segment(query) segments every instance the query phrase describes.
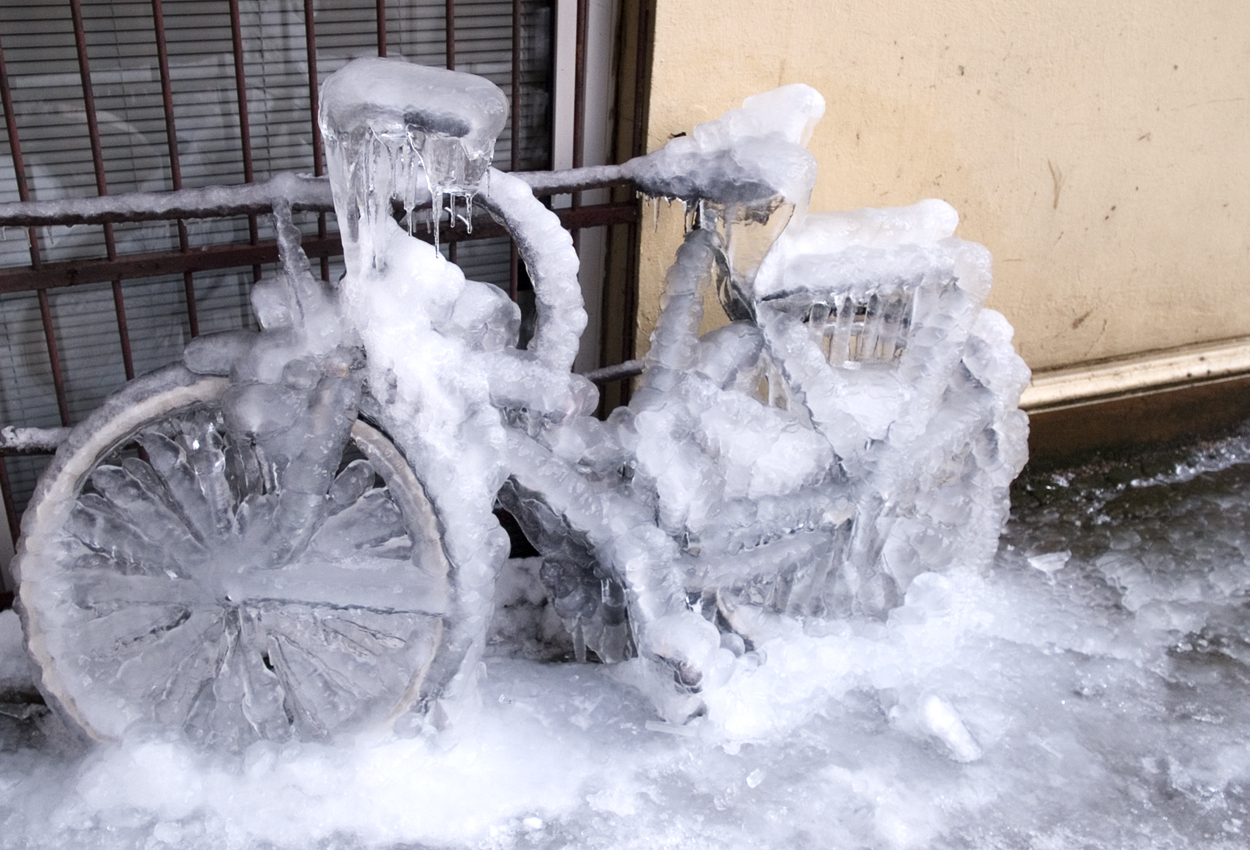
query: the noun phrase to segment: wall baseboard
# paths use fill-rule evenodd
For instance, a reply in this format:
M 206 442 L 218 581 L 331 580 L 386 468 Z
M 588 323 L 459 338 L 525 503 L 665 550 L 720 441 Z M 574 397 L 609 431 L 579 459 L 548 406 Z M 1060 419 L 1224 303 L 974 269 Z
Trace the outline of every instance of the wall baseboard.
M 1033 468 L 1051 468 L 1081 462 L 1099 454 L 1116 454 L 1140 448 L 1226 434 L 1250 417 L 1250 338 L 1244 338 L 1035 374 L 1020 403 L 1030 417 L 1030 463 Z

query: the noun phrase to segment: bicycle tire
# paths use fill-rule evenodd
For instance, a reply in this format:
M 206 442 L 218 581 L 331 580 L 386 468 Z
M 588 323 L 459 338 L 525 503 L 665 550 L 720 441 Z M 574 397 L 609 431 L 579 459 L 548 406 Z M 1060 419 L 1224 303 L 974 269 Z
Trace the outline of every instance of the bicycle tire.
M 174 366 L 129 383 L 73 431 L 42 478 L 24 518 L 22 540 L 13 565 L 19 580 L 18 608 L 45 697 L 92 740 L 118 740 L 135 731 L 177 733 L 206 746 L 238 750 L 257 740 L 322 740 L 395 719 L 420 697 L 422 683 L 441 642 L 451 579 L 436 520 L 422 485 L 389 439 L 362 421 L 355 422 L 350 443 L 364 457 L 342 465 L 318 529 L 305 551 L 281 566 L 248 564 L 249 531 L 264 514 L 250 511 L 266 499 L 264 476 L 249 475 L 248 440 L 222 427 L 221 400 L 230 382 Z

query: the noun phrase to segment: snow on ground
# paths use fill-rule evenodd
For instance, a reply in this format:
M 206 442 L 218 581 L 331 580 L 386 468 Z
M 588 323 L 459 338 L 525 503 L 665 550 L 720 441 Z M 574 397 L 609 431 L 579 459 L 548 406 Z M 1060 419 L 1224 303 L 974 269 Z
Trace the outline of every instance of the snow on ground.
M 203 755 L 173 742 L 141 741 L 84 750 L 49 716 L 12 702 L 12 681 L 22 676 L 13 613 L 0 613 L 0 668 L 11 701 L 0 706 L 0 847 L 163 848 L 1038 848 L 1244 848 L 1250 828 L 1250 472 L 1250 440 L 1241 438 L 1196 452 L 1180 463 L 1160 458 L 1030 479 L 1015 490 L 1015 514 L 992 569 L 920 578 L 888 621 L 798 628 L 757 646 L 755 670 L 743 669 L 711 699 L 715 723 L 676 728 L 655 722 L 645 698 L 630 688 L 631 668 L 489 658 L 482 669 L 480 712 L 432 739 L 370 738 L 335 746 L 258 744 L 237 757 Z

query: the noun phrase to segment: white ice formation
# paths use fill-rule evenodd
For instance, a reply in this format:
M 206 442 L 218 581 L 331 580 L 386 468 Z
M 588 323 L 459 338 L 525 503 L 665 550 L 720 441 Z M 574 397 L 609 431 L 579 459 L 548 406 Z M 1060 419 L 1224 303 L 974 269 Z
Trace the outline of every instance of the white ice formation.
M 366 231 L 379 227 L 382 219 L 392 217 L 392 200 L 401 204 L 412 230 L 412 210 L 431 200 L 431 226 L 436 244 L 446 196 L 450 201 L 450 212 L 454 223 L 456 197 L 465 199 L 465 222 L 472 222 L 471 200 L 492 161 L 495 141 L 508 119 L 508 102 L 500 89 L 481 77 L 410 63 L 364 58 L 349 63 L 325 82 L 320 101 L 321 126 L 327 146 L 336 152 L 328 157 L 337 208 L 352 240 L 367 239 L 369 235 L 357 233 L 358 219 L 367 223 Z
M 777 614 L 807 620 L 886 616 L 920 572 L 988 562 L 1007 514 L 1008 486 L 1026 460 L 1027 419 L 1017 406 L 1029 372 L 1010 346 L 1011 328 L 999 314 L 982 308 L 991 283 L 988 251 L 953 237 L 958 215 L 940 200 L 904 208 L 802 216 L 816 174 L 803 143 L 824 107 L 818 94 L 802 85 L 764 95 L 627 167 L 645 191 L 697 205 L 696 216 L 669 272 L 645 373 L 628 408 L 617 410 L 604 425 L 583 423 L 522 438 L 542 445 L 517 450 L 513 477 L 501 495 L 548 558 L 543 574 L 576 638 L 608 661 L 631 649 L 615 626 L 622 586 L 637 649 L 655 668 L 654 682 L 671 674 L 677 689 L 648 688 L 664 715 L 679 720 L 706 707 L 698 697 L 733 676 L 752 646 L 767 637 Z M 697 334 L 706 293 L 715 291 L 732 323 L 699 339 Z M 750 255 L 741 252 L 744 231 L 752 236 Z
M 415 688 L 431 665 L 447 606 L 446 572 L 429 504 L 402 456 L 378 432 L 356 419 L 361 397 L 360 357 L 331 292 L 310 273 L 287 209 L 275 210 L 284 271 L 255 287 L 254 305 L 265 332 L 202 337 L 186 349 L 183 362 L 131 383 L 69 435 L 27 509 L 17 567 L 27 644 L 40 669 L 41 688 L 91 738 L 115 740 L 140 730 L 165 730 L 215 748 L 242 749 L 259 740 L 321 739 L 392 718 L 416 700 Z
M 732 110 L 715 120 L 697 125 L 690 135 L 674 138 L 660 150 L 625 164 L 624 170 L 645 194 L 681 201 L 702 229 L 716 230 L 722 237 L 731 274 L 718 283 L 722 303 L 732 320 L 751 318 L 750 285 L 762 259 L 792 218 L 801 224 L 816 178 L 816 161 L 805 147 L 825 109 L 824 98 L 808 85 L 794 84 L 746 98 L 741 108 Z
M 136 383 L 73 435 L 29 510 L 19 570 L 29 643 L 48 694 L 95 737 L 116 738 L 135 728 L 173 728 L 202 743 L 240 749 L 259 739 L 324 738 L 395 718 L 401 733 L 436 727 L 470 706 L 509 541 L 493 513 L 499 501 L 544 556 L 538 573 L 579 657 L 625 662 L 671 728 L 701 714 L 728 723 L 763 658 L 758 649 L 839 623 L 886 620 L 921 573 L 987 561 L 1007 514 L 1007 486 L 1024 463 L 1027 421 L 1016 405 L 1029 372 L 1012 350 L 1007 321 L 983 306 L 991 282 L 988 251 L 953 237 L 956 212 L 938 200 L 898 209 L 806 215 L 816 164 L 804 147 L 825 105 L 806 85 L 772 91 L 623 168 L 644 192 L 689 204 L 692 224 L 669 272 L 645 373 L 629 405 L 597 421 L 595 387 L 569 372 L 585 322 L 571 237 L 521 180 L 488 168 L 508 108 L 502 92 L 481 78 L 389 60 L 356 59 L 324 84 L 320 116 L 347 271 L 335 292 L 312 278 L 285 205 L 276 208 L 286 273 L 253 293 L 264 333 L 197 340 L 176 369 Z M 518 347 L 520 311 L 498 288 L 469 280 L 436 249 L 445 197 L 482 205 L 512 233 L 535 288 L 539 326 L 525 350 Z M 915 726 L 963 762 L 977 758 L 978 744 L 939 692 L 911 699 Z M 699 338 L 705 295 L 714 292 L 732 323 Z M 434 245 L 413 236 L 414 210 L 431 202 Z M 136 433 L 143 452 L 114 452 Z M 356 417 L 360 409 L 389 435 L 391 442 Z
M 1199 457 L 1173 456 L 1027 481 L 993 568 L 920 575 L 885 621 L 775 619 L 773 634 L 752 651 L 757 664 L 708 694 L 709 717 L 683 726 L 656 722 L 647 703 L 622 682 L 639 664 L 574 665 L 487 658 L 480 716 L 432 739 L 396 740 L 383 734 L 337 744 L 259 742 L 236 758 L 196 751 L 174 740 L 137 738 L 67 759 L 63 732 L 39 707 L 4 701 L 5 670 L 22 679 L 16 617 L 0 615 L 0 849 L 111 848 L 115 850 L 286 850 L 573 846 L 584 848 L 864 847 L 897 850 L 1082 847 L 1092 850 L 1244 850 L 1250 777 L 1250 627 L 1244 604 L 1250 589 L 1250 434 L 1233 442 L 1204 446 Z M 1057 550 L 1072 555 L 1053 582 L 1027 562 Z
M 508 112 L 499 89 L 477 77 L 391 61 L 363 59 L 349 64 L 326 83 L 320 114 L 348 270 L 340 288 L 344 311 L 368 352 L 367 376 L 379 419 L 404 452 L 435 507 L 442 534 L 441 546 L 451 565 L 453 608 L 446 619 L 443 643 L 418 708 L 436 714 L 470 689 L 493 608 L 492 585 L 508 552 L 508 540 L 492 513 L 498 491 L 508 477 L 507 422 L 560 422 L 593 409 L 598 397 L 592 385 L 569 372 L 585 317 L 577 281 L 577 259 L 568 234 L 519 180 L 488 169 L 496 137 Z M 489 210 L 512 228 L 528 262 L 537 295 L 539 327 L 527 352 L 517 349 L 520 312 L 497 287 L 468 280 L 431 245 L 402 232 L 391 214 L 393 198 L 400 201 L 409 216 L 424 187 L 440 206 L 443 194 L 462 197 L 467 207 L 480 191 Z

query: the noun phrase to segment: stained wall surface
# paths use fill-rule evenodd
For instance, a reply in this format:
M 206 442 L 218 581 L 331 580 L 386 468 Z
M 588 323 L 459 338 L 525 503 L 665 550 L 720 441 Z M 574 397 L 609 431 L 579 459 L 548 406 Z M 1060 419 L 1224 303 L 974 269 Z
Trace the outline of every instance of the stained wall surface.
M 1250 4 L 1240 0 L 1122 0 L 1118 2 L 1006 0 L 775 0 L 771 2 L 658 0 L 648 149 L 741 103 L 742 97 L 783 84 L 803 81 L 823 92 L 828 109 L 810 144 L 821 168 L 812 210 L 901 205 L 926 197 L 943 197 L 961 212 L 959 236 L 988 245 L 995 258 L 991 306 L 1005 313 L 1017 329 L 1016 347 L 1036 371 L 1250 334 Z M 681 210 L 660 207 L 657 227 L 645 227 L 639 344 L 642 351 L 656 317 L 662 276 L 681 234 Z

